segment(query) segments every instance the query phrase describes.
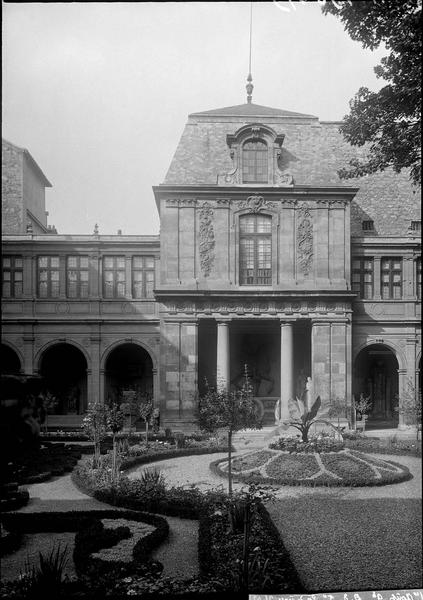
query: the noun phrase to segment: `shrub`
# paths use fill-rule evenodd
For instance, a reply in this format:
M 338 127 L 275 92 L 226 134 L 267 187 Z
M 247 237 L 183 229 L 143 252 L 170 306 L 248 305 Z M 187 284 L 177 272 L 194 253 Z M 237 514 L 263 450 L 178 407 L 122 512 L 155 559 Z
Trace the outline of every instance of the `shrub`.
M 273 443 L 269 444 L 269 448 L 277 450 L 287 451 L 291 453 L 311 453 L 338 452 L 344 448 L 344 443 L 335 439 L 334 437 L 327 434 L 321 433 L 317 435 L 309 436 L 307 443 L 297 437 L 281 437 Z
M 56 597 L 62 594 L 63 572 L 68 560 L 68 549 L 66 545 L 62 550 L 60 544 L 56 547 L 54 546 L 49 555 L 45 555 L 39 552 L 39 566 L 31 566 L 27 560 L 25 567 L 25 572 L 20 575 L 24 582 L 24 586 L 26 593 L 29 597 Z

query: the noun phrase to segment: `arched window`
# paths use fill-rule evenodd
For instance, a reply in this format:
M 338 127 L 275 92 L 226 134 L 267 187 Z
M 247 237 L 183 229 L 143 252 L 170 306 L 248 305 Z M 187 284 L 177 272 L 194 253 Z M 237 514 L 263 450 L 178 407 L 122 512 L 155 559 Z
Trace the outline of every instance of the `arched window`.
M 270 216 L 255 214 L 241 216 L 239 220 L 240 238 L 240 284 L 249 285 L 271 285 L 272 281 L 272 262 L 271 239 L 271 224 L 272 220 Z
M 267 144 L 263 141 L 247 140 L 242 147 L 242 177 L 243 183 L 268 183 L 268 151 Z

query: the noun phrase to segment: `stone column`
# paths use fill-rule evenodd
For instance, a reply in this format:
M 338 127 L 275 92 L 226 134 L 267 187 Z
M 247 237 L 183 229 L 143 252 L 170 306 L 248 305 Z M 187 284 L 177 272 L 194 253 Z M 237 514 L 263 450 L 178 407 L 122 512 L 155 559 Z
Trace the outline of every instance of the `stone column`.
M 230 383 L 230 359 L 229 336 L 229 321 L 217 321 L 217 360 L 216 364 L 217 368 L 216 385 L 229 391 Z
M 281 321 L 280 325 L 281 331 L 281 356 L 280 360 L 281 376 L 280 418 L 283 422 L 289 419 L 289 399 L 294 399 L 294 366 L 293 343 L 293 323 Z

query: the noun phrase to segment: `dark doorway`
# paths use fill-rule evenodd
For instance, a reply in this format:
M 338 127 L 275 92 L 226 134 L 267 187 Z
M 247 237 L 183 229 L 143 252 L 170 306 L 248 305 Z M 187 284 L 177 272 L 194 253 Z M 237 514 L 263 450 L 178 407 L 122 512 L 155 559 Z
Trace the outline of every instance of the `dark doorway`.
M 353 384 L 353 392 L 356 399 L 362 394 L 369 396 L 372 403 L 372 407 L 369 413 L 369 425 L 380 427 L 398 427 L 398 413 L 395 409 L 398 404 L 398 362 L 393 351 L 383 344 L 375 344 L 362 349 L 355 361 Z
M 1 366 L 1 370 L 2 374 L 19 374 L 21 370 L 21 365 L 20 360 L 17 353 L 8 346 L 4 344 L 1 344 L 0 355 Z
M 87 408 L 87 363 L 85 357 L 81 351 L 73 345 L 65 343 L 59 343 L 52 346 L 45 351 L 42 357 L 40 367 L 40 374 L 44 377 L 45 387 L 45 391 L 54 397 L 49 408 L 49 414 L 66 415 L 79 415 L 84 413 Z
M 125 393 L 131 391 L 136 392 L 137 396 L 144 397 L 153 398 L 153 365 L 152 360 L 148 352 L 139 345 L 131 343 L 125 343 L 120 345 L 111 351 L 106 361 L 105 369 L 106 373 L 106 401 L 109 403 L 115 402 L 120 403 Z

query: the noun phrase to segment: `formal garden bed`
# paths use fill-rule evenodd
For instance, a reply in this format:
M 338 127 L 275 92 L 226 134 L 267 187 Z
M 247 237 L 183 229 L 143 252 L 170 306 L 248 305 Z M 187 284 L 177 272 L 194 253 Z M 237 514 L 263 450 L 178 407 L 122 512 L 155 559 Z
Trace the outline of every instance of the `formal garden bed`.
M 324 436 L 315 436 L 304 442 L 298 438 L 290 437 L 281 438 L 270 444 L 268 449 L 257 451 L 232 459 L 232 476 L 234 481 L 275 485 L 347 486 L 371 486 L 397 483 L 412 478 L 408 468 L 395 462 L 375 458 L 365 453 L 346 447 L 342 440 Z M 229 477 L 229 463 L 226 458 L 210 463 L 212 472 L 223 477 Z

